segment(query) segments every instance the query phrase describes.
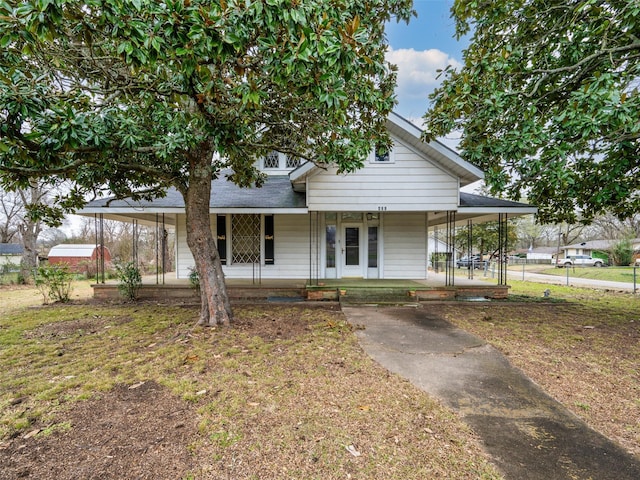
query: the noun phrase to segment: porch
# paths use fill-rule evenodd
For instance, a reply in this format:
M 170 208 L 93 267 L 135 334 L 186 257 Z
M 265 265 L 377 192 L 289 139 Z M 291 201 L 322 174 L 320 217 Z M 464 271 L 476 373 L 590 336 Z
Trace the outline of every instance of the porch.
M 311 282 L 300 279 L 275 279 L 263 280 L 258 283 L 248 279 L 226 279 L 227 289 L 232 301 L 252 300 L 257 301 L 338 301 L 351 303 L 386 303 L 428 301 L 504 299 L 508 296 L 508 286 L 492 283 L 486 280 L 457 277 L 455 285 L 447 285 L 447 276 L 443 273 L 429 272 L 429 279 L 411 280 L 373 279 L 322 279 Z M 165 278 L 162 283 L 154 277 L 144 277 L 138 296 L 139 300 L 180 300 L 188 302 L 199 302 L 199 297 L 187 279 Z M 95 299 L 111 300 L 120 298 L 117 281 L 108 281 L 92 285 Z

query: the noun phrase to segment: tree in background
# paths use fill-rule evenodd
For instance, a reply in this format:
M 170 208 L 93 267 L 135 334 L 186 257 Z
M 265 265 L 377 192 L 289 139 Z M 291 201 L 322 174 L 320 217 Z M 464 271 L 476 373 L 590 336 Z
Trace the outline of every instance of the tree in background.
M 524 193 L 530 202 L 539 207 L 538 218 L 543 222 L 575 222 L 579 215 L 584 222 L 607 210 L 622 219 L 640 211 L 640 94 L 640 0 L 605 1 L 601 0 L 553 0 L 538 2 L 532 0 L 479 2 L 468 0 L 455 0 L 452 10 L 459 36 L 473 31 L 470 46 L 464 51 L 464 66 L 460 71 L 446 70 L 442 85 L 434 92 L 432 108 L 425 114 L 427 139 L 458 129 L 462 131 L 461 149 L 464 158 L 486 171 L 485 179 L 493 193 L 504 192 L 510 199 L 519 200 Z
M 13 191 L 6 191 L 0 188 L 0 243 L 13 243 L 14 239 L 18 239 L 19 230 L 18 226 L 23 213 L 23 209 L 17 192 Z
M 20 274 L 22 281 L 29 282 L 38 264 L 38 242 L 43 232 L 51 234 L 50 230 L 41 220 L 38 212 L 48 209 L 48 203 L 59 187 L 32 178 L 27 180 L 25 187 L 11 191 L 5 190 L 0 184 L 0 241 L 4 243 L 20 243 L 24 250 L 20 266 Z
M 491 257 L 498 254 L 500 241 L 499 222 L 486 222 L 472 225 L 472 248 L 474 252 Z M 456 228 L 456 249 L 465 252 L 468 250 L 468 236 L 469 230 L 467 226 Z M 514 220 L 509 220 L 507 230 L 507 250 L 513 249 L 517 242 L 518 238 Z
M 590 235 L 593 239 L 607 239 L 612 240 L 630 238 L 640 238 L 640 213 L 628 218 L 621 220 L 610 214 L 595 217 L 592 223 L 588 228 Z
M 103 230 L 104 245 L 109 249 L 113 263 L 123 264 L 134 261 L 134 228 L 138 228 L 135 234 L 138 265 L 143 273 L 156 273 L 156 267 L 161 273 L 162 263 L 162 229 L 157 230 L 153 227 L 140 225 L 136 227 L 130 223 L 105 219 L 102 224 Z M 101 243 L 100 238 L 96 239 L 96 231 L 97 227 L 93 218 L 82 218 L 73 233 L 65 242 L 70 243 L 78 243 L 82 244 Z M 173 271 L 175 235 L 168 232 L 164 243 L 165 271 Z
M 107 191 L 114 196 L 153 199 L 174 186 L 184 197 L 187 220 L 187 242 L 195 259 L 201 288 L 201 324 L 228 323 L 232 317 L 219 257 L 210 226 L 209 204 L 212 178 L 224 174 L 240 186 L 260 185 L 264 179 L 254 167 L 255 160 L 274 149 L 322 165 L 336 165 L 341 173 L 359 168 L 374 145 L 390 146 L 384 122 L 394 103 L 395 72 L 385 59 L 387 45 L 383 25 L 393 17 L 407 21 L 413 13 L 411 0 L 355 0 L 348 2 L 273 0 L 245 0 L 89 1 L 34 0 L 17 3 L 0 2 L 0 177 L 8 187 L 24 187 L 33 176 L 73 178 L 76 188 L 56 205 L 67 212 L 83 204 L 86 192 Z

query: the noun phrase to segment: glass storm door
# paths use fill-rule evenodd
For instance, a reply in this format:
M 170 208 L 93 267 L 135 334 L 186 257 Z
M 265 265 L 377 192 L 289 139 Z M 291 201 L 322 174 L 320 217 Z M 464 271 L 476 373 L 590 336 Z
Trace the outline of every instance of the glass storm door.
M 361 226 L 351 226 L 345 225 L 343 227 L 342 252 L 342 277 L 363 277 L 362 269 L 361 254 L 362 249 L 361 240 Z

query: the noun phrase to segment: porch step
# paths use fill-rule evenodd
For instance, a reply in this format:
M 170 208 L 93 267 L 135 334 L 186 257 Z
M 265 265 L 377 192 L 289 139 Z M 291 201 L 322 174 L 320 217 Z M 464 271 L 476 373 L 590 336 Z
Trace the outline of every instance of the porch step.
M 307 287 L 307 300 L 338 300 L 344 303 L 390 303 L 416 301 L 415 291 L 409 289 L 405 287 L 377 287 L 350 286 L 346 287 Z
M 307 300 L 338 300 L 343 303 L 391 303 L 425 301 L 460 300 L 505 299 L 508 295 L 508 286 L 486 285 L 488 286 L 449 286 L 433 287 L 421 286 L 417 288 L 399 287 L 363 287 L 359 286 L 337 287 L 307 287 Z

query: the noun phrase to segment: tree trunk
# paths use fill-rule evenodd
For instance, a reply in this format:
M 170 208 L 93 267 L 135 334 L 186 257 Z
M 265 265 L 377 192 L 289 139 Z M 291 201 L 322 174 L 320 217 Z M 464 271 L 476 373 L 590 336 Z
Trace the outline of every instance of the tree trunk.
M 41 221 L 32 219 L 25 210 L 24 218 L 19 227 L 24 253 L 21 262 L 20 269 L 22 278 L 25 283 L 30 283 L 34 276 L 38 263 L 37 241 L 41 230 Z M 27 189 L 18 191 L 24 207 L 39 205 L 43 201 L 44 195 L 43 188 L 33 181 L 31 186 Z
M 20 231 L 22 239 L 22 244 L 24 251 L 20 265 L 20 273 L 22 278 L 25 283 L 30 283 L 34 275 L 35 270 L 37 267 L 38 259 L 37 242 L 38 234 L 37 232 L 39 229 L 35 223 L 31 221 L 26 221 L 23 225 L 20 226 Z
M 200 146 L 192 151 L 189 156 L 190 163 L 189 184 L 182 192 L 185 202 L 186 211 L 187 243 L 194 258 L 199 278 L 201 297 L 201 312 L 198 324 L 208 326 L 230 324 L 233 318 L 231 307 L 227 293 L 222 266 L 211 228 L 210 215 L 210 201 L 212 174 L 211 169 L 211 162 L 213 151 L 210 142 L 203 142 Z

